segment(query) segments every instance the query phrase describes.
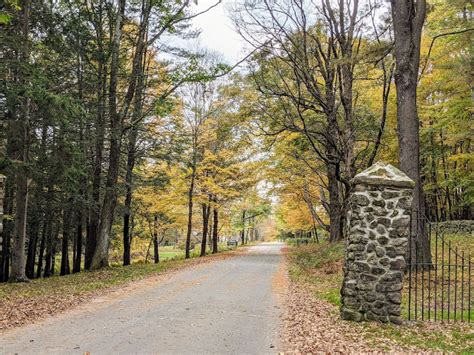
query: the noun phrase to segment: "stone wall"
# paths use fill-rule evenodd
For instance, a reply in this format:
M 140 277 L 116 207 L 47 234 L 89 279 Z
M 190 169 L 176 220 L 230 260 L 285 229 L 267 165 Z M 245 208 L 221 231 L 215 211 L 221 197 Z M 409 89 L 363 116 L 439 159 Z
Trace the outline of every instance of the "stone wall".
M 444 234 L 453 234 L 474 235 L 474 220 L 459 220 L 455 221 L 448 221 L 435 223 L 431 223 L 432 225 L 432 230 L 438 229 L 439 233 Z
M 348 221 L 343 285 L 341 291 L 341 318 L 355 321 L 372 320 L 397 323 L 401 322 L 400 314 L 401 294 L 405 264 L 404 256 L 407 249 L 411 208 L 412 194 L 414 183 L 402 172 L 390 165 L 379 162 L 355 177 L 353 181 L 354 190 L 351 196 L 347 219 Z
M 2 238 L 3 226 L 3 202 L 5 186 L 5 177 L 2 175 L 0 175 L 0 253 L 2 250 L 3 242 Z

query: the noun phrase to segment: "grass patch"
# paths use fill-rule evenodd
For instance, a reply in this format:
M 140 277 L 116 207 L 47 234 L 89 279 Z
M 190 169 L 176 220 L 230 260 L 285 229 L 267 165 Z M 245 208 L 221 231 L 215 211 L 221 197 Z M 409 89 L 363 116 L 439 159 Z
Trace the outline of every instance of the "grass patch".
M 448 325 L 441 323 L 414 322 L 403 326 L 398 326 L 391 324 L 377 324 L 361 323 L 356 325 L 361 327 L 366 338 L 373 347 L 379 349 L 381 345 L 385 351 L 391 350 L 381 344 L 381 339 L 387 338 L 400 345 L 409 346 L 432 351 L 465 354 L 472 354 L 474 351 L 473 342 L 474 344 L 474 335 L 468 325 L 464 324 L 452 324 Z
M 342 280 L 342 262 L 344 255 L 344 246 L 342 243 L 330 244 L 326 242 L 318 244 L 311 244 L 299 247 L 294 249 L 290 256 L 290 277 L 294 280 L 311 284 L 316 297 L 323 299 L 335 305 L 340 305 L 340 288 Z
M 358 327 L 360 332 L 375 349 L 390 351 L 390 346 L 382 340 L 387 339 L 402 346 L 414 347 L 421 349 L 436 351 L 462 353 L 474 353 L 474 334 L 470 325 L 465 324 L 449 324 L 438 322 L 412 322 L 401 326 L 377 323 L 353 323 L 354 327 Z M 330 244 L 326 242 L 292 248 L 289 257 L 289 270 L 291 281 L 309 284 L 315 297 L 325 300 L 334 305 L 334 312 L 340 304 L 340 291 L 343 275 L 342 271 L 344 256 L 344 243 L 338 243 Z M 467 240 L 463 237 L 449 236 L 453 244 L 459 240 L 461 245 Z

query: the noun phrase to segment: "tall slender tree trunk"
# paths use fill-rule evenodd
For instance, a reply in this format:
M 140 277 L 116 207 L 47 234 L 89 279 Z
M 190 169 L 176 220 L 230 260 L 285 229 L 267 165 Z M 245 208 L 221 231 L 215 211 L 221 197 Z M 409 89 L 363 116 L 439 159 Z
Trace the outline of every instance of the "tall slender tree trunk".
M 159 254 L 159 250 L 158 231 L 158 218 L 156 214 L 154 217 L 153 236 L 154 256 L 154 262 L 155 264 L 160 262 Z
M 75 248 L 76 252 L 74 256 L 73 265 L 73 273 L 76 273 L 81 271 L 82 250 L 82 246 L 83 222 L 83 215 L 81 210 L 79 209 L 77 212 L 76 233 L 75 244 Z
M 399 148 L 400 167 L 415 183 L 412 206 L 412 233 L 416 234 L 417 238 L 412 238 L 411 252 L 412 258 L 411 262 L 431 263 L 429 239 L 425 226 L 425 201 L 422 184 L 420 162 L 419 120 L 417 110 L 417 88 L 420 54 L 421 35 L 426 12 L 426 0 L 391 0 L 392 15 L 395 41 L 394 50 L 396 63 L 395 78 L 397 97 L 397 124 Z M 418 260 L 415 259 L 418 254 Z
M 10 242 L 14 226 L 11 220 L 4 220 L 3 227 L 2 238 L 3 236 L 2 249 L 0 255 L 0 282 L 4 282 L 8 281 L 9 277 L 10 265 L 10 256 L 11 246 Z M 9 215 L 13 215 L 14 188 L 13 178 L 7 178 L 5 184 L 4 204 L 3 205 L 4 214 Z M 7 156 L 9 153 L 7 151 Z
M 133 125 L 129 132 L 126 177 L 125 179 L 126 189 L 123 224 L 123 243 L 124 247 L 123 260 L 123 265 L 130 265 L 131 261 L 131 252 L 130 221 L 133 192 L 133 171 L 136 159 L 136 148 L 138 136 L 138 125 L 142 117 L 142 111 L 144 91 L 145 81 L 145 64 L 146 56 L 145 54 L 139 68 L 140 75 L 137 79 L 137 87 L 134 102 L 132 121 Z
M 95 141 L 94 160 L 92 184 L 92 206 L 90 209 L 88 233 L 87 234 L 84 263 L 85 269 L 89 269 L 91 265 L 96 246 L 100 217 L 100 208 L 101 202 L 100 197 L 103 154 L 105 134 L 105 100 L 107 92 L 107 63 L 103 40 L 103 15 L 102 0 L 100 0 L 99 5 L 97 29 L 97 43 L 99 51 L 98 65 L 97 97 L 97 110 L 95 126 Z
M 196 148 L 197 147 L 193 146 L 193 160 L 192 165 L 191 180 L 188 192 L 188 220 L 186 240 L 185 253 L 185 257 L 186 259 L 190 258 L 191 237 L 192 233 L 192 229 L 193 207 L 193 200 L 195 180 L 196 173 L 197 155 Z
M 201 257 L 206 255 L 207 239 L 209 225 L 210 209 L 210 205 L 208 204 L 203 203 L 202 205 L 203 225 L 202 233 L 201 248 L 200 255 Z
M 242 213 L 242 229 L 240 235 L 241 233 L 241 244 L 244 245 L 245 243 L 245 224 L 246 210 L 243 210 Z
M 212 253 L 214 254 L 218 252 L 218 209 L 219 208 L 215 207 L 213 209 L 213 220 L 212 239 Z
M 63 214 L 63 224 L 62 243 L 61 258 L 61 262 L 60 275 L 66 275 L 70 273 L 69 250 L 70 229 L 71 223 L 71 208 L 69 207 L 72 202 L 69 198 L 69 203 L 65 210 Z
M 41 276 L 43 265 L 45 246 L 47 235 L 48 226 L 47 223 L 48 219 L 46 219 L 44 223 L 42 232 L 41 236 L 41 240 L 39 248 L 38 257 L 38 261 L 36 274 L 36 278 L 40 278 Z
M 327 168 L 328 170 L 328 182 L 329 204 L 329 218 L 330 222 L 329 231 L 329 242 L 335 242 L 340 240 L 343 238 L 342 231 L 342 216 L 341 205 L 340 188 L 339 183 L 337 179 L 337 173 L 336 171 L 337 167 L 333 164 L 328 164 Z
M 151 9 L 151 2 L 146 0 L 142 15 L 138 38 L 137 40 L 131 75 L 129 79 L 126 93 L 120 111 L 118 108 L 118 100 L 117 93 L 120 64 L 120 55 L 122 32 L 125 21 L 125 0 L 119 0 L 117 15 L 115 25 L 114 37 L 111 50 L 111 65 L 109 87 L 109 114 L 111 131 L 109 143 L 110 147 L 109 156 L 109 164 L 98 232 L 96 248 L 90 269 L 97 269 L 108 265 L 108 250 L 110 237 L 117 197 L 116 185 L 118 179 L 120 163 L 120 152 L 122 140 L 123 128 L 123 122 L 128 113 L 129 108 L 132 101 L 135 96 L 137 85 L 137 80 L 141 74 L 141 65 L 147 44 L 146 37 L 147 28 Z
M 105 86 L 106 75 L 104 72 L 104 65 L 99 61 L 98 68 L 98 87 L 97 91 L 98 99 L 97 109 L 98 111 L 95 125 L 96 129 L 95 136 L 95 147 L 94 166 L 92 184 L 92 201 L 93 205 L 90 211 L 90 216 L 89 231 L 86 242 L 85 261 L 85 268 L 88 269 L 92 262 L 92 258 L 95 252 L 100 215 L 100 193 L 102 168 L 104 137 L 105 132 L 104 121 L 104 108 Z
M 123 225 L 123 266 L 130 265 L 131 261 L 131 256 L 130 225 L 131 206 L 132 200 L 133 169 L 135 162 L 135 148 L 137 136 L 137 131 L 135 127 L 132 127 L 129 137 L 126 177 L 125 181 L 126 185 L 126 192 L 124 208 Z
M 28 148 L 29 124 L 29 99 L 26 95 L 21 98 L 21 109 L 20 116 L 16 123 L 17 143 L 17 148 L 18 160 L 21 165 L 17 170 L 16 179 L 17 185 L 14 235 L 13 239 L 12 254 L 12 266 L 11 270 L 10 281 L 15 282 L 21 282 L 28 281 L 25 272 L 25 253 L 26 231 L 27 216 L 28 196 L 28 181 L 26 165 L 28 161 Z M 24 0 L 20 2 L 21 10 L 21 35 L 24 41 L 21 54 L 19 59 L 25 64 L 29 62 L 29 47 L 28 40 L 29 34 L 30 0 Z M 19 81 L 25 86 L 25 92 L 29 82 L 23 72 Z
M 34 218 L 32 218 L 29 241 L 28 242 L 28 250 L 26 262 L 26 267 L 25 271 L 26 275 L 29 279 L 34 279 L 34 268 L 36 256 L 37 247 L 37 243 L 40 229 L 40 219 L 38 215 L 38 211 L 37 211 Z
M 109 164 L 106 181 L 103 203 L 101 207 L 100 218 L 95 250 L 91 262 L 90 269 L 97 269 L 108 265 L 108 252 L 110 235 L 116 203 L 116 185 L 118 178 L 120 159 L 120 153 L 122 134 L 122 118 L 118 109 L 117 96 L 120 50 L 122 34 L 122 30 L 124 23 L 125 0 L 120 0 L 116 17 L 114 36 L 111 48 L 111 55 L 112 59 L 111 64 L 109 88 L 109 117 L 110 119 Z

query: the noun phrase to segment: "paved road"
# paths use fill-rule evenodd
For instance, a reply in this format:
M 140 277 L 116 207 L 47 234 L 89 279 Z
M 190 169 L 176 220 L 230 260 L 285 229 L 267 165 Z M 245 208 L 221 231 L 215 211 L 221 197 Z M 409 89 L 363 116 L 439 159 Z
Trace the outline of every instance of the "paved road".
M 129 353 L 189 354 L 276 354 L 280 346 L 278 341 L 279 305 L 278 289 L 281 285 L 281 244 L 268 243 L 252 247 L 247 254 L 210 262 L 172 274 L 167 279 L 140 286 L 127 294 L 119 294 L 114 298 L 105 296 L 85 306 L 35 324 L 0 335 L 0 354 L 20 353 L 60 353 L 64 354 L 89 352 L 93 354 Z

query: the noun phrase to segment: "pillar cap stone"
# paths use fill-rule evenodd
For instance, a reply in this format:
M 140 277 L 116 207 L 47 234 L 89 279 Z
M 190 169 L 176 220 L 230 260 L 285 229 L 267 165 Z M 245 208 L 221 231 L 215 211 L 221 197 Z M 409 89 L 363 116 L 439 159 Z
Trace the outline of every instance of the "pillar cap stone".
M 352 180 L 353 184 L 361 184 L 383 186 L 393 187 L 410 188 L 414 188 L 415 182 L 411 179 L 403 172 L 392 165 L 384 162 L 383 161 L 379 161 L 367 169 L 356 175 Z

